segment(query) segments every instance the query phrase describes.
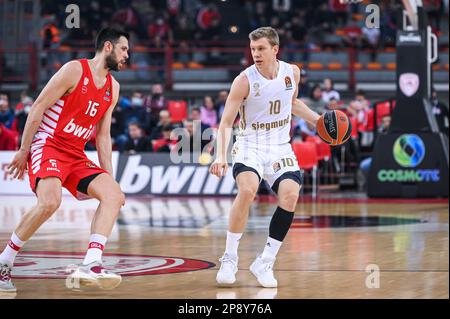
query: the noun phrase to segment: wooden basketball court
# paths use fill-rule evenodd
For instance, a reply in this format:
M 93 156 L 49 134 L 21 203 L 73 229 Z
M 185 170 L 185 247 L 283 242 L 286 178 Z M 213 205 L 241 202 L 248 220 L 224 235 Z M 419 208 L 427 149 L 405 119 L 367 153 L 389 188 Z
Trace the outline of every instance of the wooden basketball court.
M 283 298 L 292 299 L 315 298 L 449 298 L 449 237 L 448 200 L 409 201 L 405 200 L 368 200 L 359 194 L 344 195 L 323 195 L 317 203 L 305 196 L 297 207 L 295 220 L 275 263 L 275 273 L 280 286 L 276 289 L 261 288 L 248 270 L 250 264 L 264 245 L 272 212 L 276 206 L 273 197 L 260 198 L 252 207 L 246 233 L 241 240 L 238 279 L 236 284 L 227 288 L 217 287 L 215 277 L 224 248 L 228 214 L 233 198 L 181 198 L 129 197 L 105 249 L 105 264 L 123 275 L 122 284 L 114 290 L 84 289 L 66 280 L 67 265 L 81 262 L 88 243 L 90 222 L 98 204 L 93 200 L 80 202 L 66 195 L 59 210 L 24 247 L 16 260 L 13 277 L 18 290 L 16 295 L 1 295 L 1 298 L 229 298 Z M 35 197 L 0 197 L 0 239 L 3 246 L 21 217 L 34 203 Z

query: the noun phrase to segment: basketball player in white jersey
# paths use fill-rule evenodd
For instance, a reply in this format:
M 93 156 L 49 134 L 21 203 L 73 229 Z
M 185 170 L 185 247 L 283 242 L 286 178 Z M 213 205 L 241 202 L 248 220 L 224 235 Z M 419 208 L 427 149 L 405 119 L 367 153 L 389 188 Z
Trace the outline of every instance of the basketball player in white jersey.
M 290 144 L 291 114 L 301 117 L 311 124 L 316 125 L 319 115 L 311 110 L 297 98 L 300 71 L 298 67 L 278 60 L 279 40 L 277 32 L 272 27 L 262 27 L 249 34 L 251 51 L 254 63 L 234 79 L 225 107 L 218 131 L 216 157 L 210 168 L 210 172 L 219 177 L 225 176 L 228 168 L 226 153 L 231 136 L 231 129 L 238 112 L 240 116 L 240 130 L 232 150 L 233 174 L 239 191 L 233 203 L 230 213 L 225 252 L 221 259 L 221 266 L 216 278 L 218 284 L 234 284 L 238 267 L 238 245 L 246 225 L 250 206 L 254 199 L 263 177 L 278 196 L 278 206 L 270 222 L 269 235 L 263 251 L 250 266 L 250 270 L 262 287 L 278 287 L 273 272 L 273 266 L 278 252 L 292 222 L 301 185 L 301 176 L 297 161 Z

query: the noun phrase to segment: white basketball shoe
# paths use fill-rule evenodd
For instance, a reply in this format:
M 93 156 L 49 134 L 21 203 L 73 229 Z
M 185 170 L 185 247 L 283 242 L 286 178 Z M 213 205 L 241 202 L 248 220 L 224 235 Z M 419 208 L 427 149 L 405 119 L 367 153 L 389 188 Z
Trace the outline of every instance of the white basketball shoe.
M 73 272 L 68 276 L 68 280 L 71 282 L 73 287 L 82 286 L 96 286 L 102 289 L 114 289 L 120 284 L 122 279 L 120 275 L 112 272 L 108 270 L 103 267 L 101 262 L 96 261 L 86 265 L 80 265 L 75 267 Z
M 236 277 L 235 276 L 238 270 L 238 257 L 231 256 L 226 253 L 218 260 L 221 262 L 221 266 L 217 274 L 216 279 L 217 283 L 223 285 L 223 284 L 228 285 L 232 284 L 236 281 Z
M 256 277 L 260 285 L 266 288 L 273 288 L 277 287 L 277 281 L 274 276 L 273 270 L 273 266 L 276 258 L 265 258 L 264 260 L 260 254 L 251 265 L 250 268 L 251 273 Z
M 16 288 L 11 279 L 12 266 L 6 263 L 0 263 L 0 292 L 9 292 L 14 293 L 16 292 Z

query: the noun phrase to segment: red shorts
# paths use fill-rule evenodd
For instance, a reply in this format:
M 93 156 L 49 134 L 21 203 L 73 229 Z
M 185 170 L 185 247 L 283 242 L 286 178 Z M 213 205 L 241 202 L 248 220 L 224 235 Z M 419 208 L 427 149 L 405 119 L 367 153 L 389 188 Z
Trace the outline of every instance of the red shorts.
M 90 198 L 88 195 L 78 191 L 78 184 L 82 179 L 95 174 L 103 173 L 107 173 L 105 170 L 99 167 L 93 162 L 87 158 L 85 154 L 76 154 L 54 148 L 53 146 L 43 145 L 45 146 L 31 150 L 28 160 L 28 172 L 31 189 L 36 193 L 36 183 L 37 179 L 42 179 L 48 177 L 56 177 L 60 179 L 63 187 L 67 189 L 74 197 L 81 200 Z

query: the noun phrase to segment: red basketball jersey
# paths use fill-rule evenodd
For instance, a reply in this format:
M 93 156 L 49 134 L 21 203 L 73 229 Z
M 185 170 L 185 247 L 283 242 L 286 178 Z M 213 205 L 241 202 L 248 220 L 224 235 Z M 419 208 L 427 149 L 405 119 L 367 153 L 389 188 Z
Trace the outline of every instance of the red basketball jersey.
M 82 75 L 75 89 L 70 94 L 63 96 L 52 106 L 45 112 L 42 121 L 34 138 L 32 144 L 32 150 L 34 146 L 52 146 L 57 149 L 65 152 L 74 153 L 83 153 L 86 142 L 91 138 L 96 124 L 103 116 L 112 103 L 113 91 L 111 75 L 108 72 L 106 83 L 102 88 L 98 89 L 95 85 L 88 63 L 86 59 L 81 59 L 80 62 L 83 70 Z

